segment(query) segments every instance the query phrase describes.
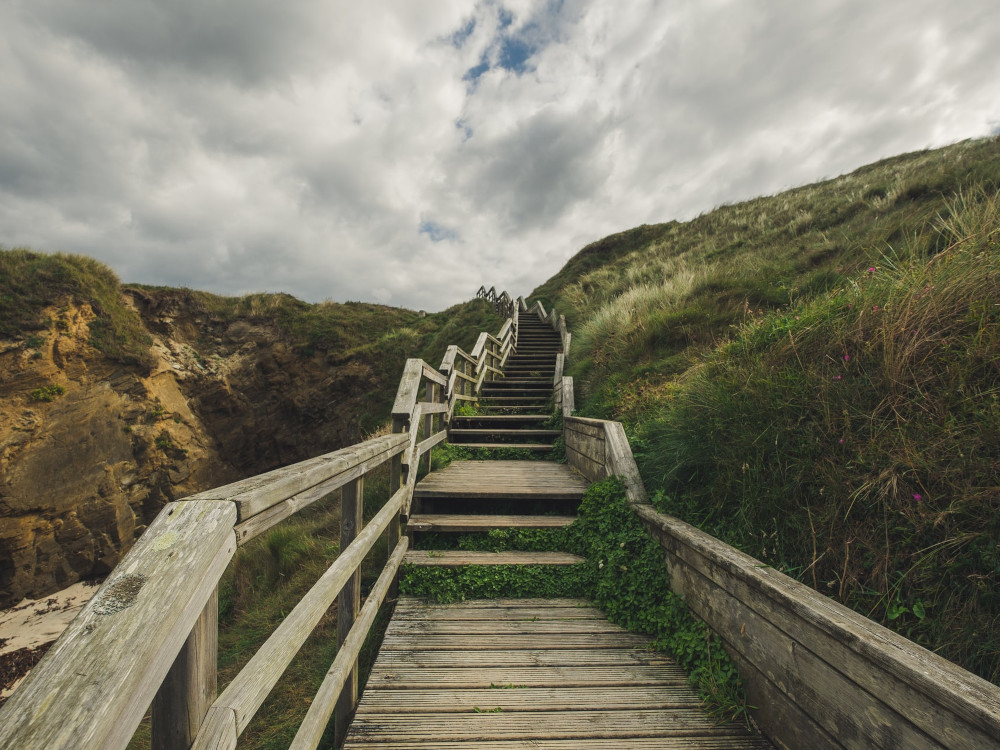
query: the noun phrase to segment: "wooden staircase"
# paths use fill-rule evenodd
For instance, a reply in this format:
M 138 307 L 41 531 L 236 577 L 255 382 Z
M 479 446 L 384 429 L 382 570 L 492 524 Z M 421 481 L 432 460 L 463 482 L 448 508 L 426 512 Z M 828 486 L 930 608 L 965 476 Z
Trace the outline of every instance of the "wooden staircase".
M 535 460 L 501 460 L 493 461 L 457 461 L 442 470 L 427 475 L 414 489 L 413 511 L 407 524 L 411 536 L 427 532 L 454 534 L 481 532 L 502 528 L 557 528 L 571 524 L 588 482 L 564 464 Z M 478 415 L 452 418 L 448 434 L 450 443 L 476 448 L 518 448 L 541 452 L 550 451 L 561 431 L 543 426 L 551 418 L 553 382 L 557 356 L 562 349 L 560 335 L 538 317 L 525 315 L 520 322 L 516 351 L 508 359 L 501 379 L 485 383 Z M 574 555 L 546 553 L 474 553 L 443 550 L 411 550 L 404 561 L 415 565 L 454 566 L 469 564 L 532 564 L 567 565 L 582 561 Z
M 449 443 L 475 448 L 516 448 L 540 452 L 549 451 L 561 431 L 544 427 L 552 412 L 553 382 L 557 356 L 562 349 L 560 336 L 549 325 L 533 316 L 525 315 L 520 323 L 516 350 L 508 359 L 501 379 L 483 383 L 479 414 L 472 416 L 453 416 L 448 433 Z

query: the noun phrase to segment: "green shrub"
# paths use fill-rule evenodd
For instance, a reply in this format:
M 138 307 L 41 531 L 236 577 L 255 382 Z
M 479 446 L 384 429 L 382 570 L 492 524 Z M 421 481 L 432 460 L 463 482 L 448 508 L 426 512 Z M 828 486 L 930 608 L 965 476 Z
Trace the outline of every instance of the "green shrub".
M 29 395 L 31 400 L 41 402 L 52 402 L 55 398 L 64 394 L 66 389 L 62 386 L 55 383 L 32 390 Z

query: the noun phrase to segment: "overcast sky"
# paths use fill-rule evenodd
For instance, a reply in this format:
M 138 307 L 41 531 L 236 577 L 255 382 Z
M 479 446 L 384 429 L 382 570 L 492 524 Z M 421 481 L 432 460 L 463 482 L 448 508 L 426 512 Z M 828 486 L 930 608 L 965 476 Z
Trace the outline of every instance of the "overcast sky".
M 434 310 L 471 297 L 481 283 L 526 295 L 589 241 L 639 224 L 690 218 L 717 205 L 837 175 L 884 156 L 989 134 L 1000 129 L 1000 3 L 996 0 L 592 0 L 475 2 L 451 0 L 0 0 L 0 246 L 89 254 L 109 263 L 125 281 L 188 286 L 226 294 L 283 290 L 307 300 L 364 300 Z

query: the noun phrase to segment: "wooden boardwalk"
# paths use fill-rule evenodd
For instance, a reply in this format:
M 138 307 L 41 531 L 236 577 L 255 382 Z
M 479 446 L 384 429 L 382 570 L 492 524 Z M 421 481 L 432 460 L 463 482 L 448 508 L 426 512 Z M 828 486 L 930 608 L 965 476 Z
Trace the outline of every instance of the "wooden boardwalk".
M 629 633 L 607 621 L 602 612 L 584 600 L 494 600 L 442 605 L 405 597 L 399 601 L 346 739 L 345 748 L 394 748 L 398 750 L 482 750 L 640 748 L 644 750 L 686 748 L 727 750 L 771 747 L 734 724 L 718 725 L 702 711 L 699 699 L 686 682 L 686 675 L 665 656 L 649 650 L 649 638 Z

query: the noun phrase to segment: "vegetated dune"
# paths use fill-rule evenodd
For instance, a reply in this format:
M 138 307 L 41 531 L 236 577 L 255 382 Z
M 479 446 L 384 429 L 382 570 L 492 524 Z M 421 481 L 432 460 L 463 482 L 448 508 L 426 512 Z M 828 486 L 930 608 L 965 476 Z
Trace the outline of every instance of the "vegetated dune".
M 1000 678 L 1000 418 L 1000 139 L 990 138 L 888 159 L 832 180 L 717 209 L 688 222 L 639 227 L 589 245 L 532 295 L 565 314 L 575 332 L 569 373 L 576 377 L 580 413 L 625 421 L 648 489 L 659 507 L 708 531 L 994 682 Z
M 0 608 L 54 592 L 76 581 L 107 574 L 165 503 L 198 491 L 349 445 L 385 423 L 406 356 L 443 356 L 439 333 L 470 346 L 480 327 L 496 328 L 496 317 L 481 299 L 433 315 L 364 303 L 310 305 L 286 295 L 258 294 L 232 299 L 184 289 L 123 286 L 108 268 L 89 258 L 0 249 Z

